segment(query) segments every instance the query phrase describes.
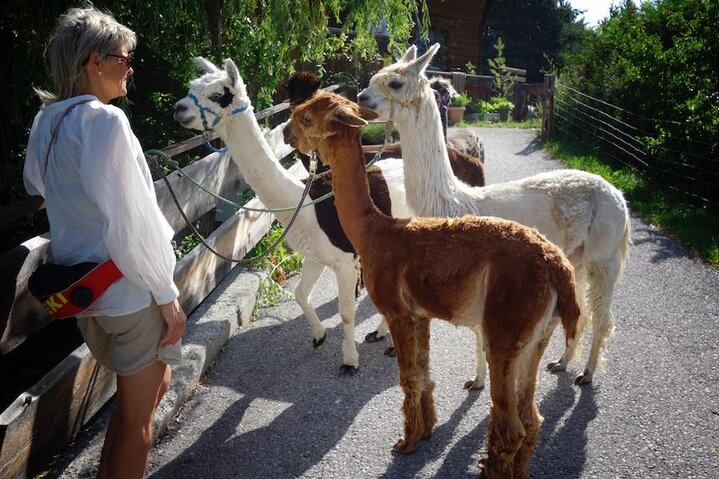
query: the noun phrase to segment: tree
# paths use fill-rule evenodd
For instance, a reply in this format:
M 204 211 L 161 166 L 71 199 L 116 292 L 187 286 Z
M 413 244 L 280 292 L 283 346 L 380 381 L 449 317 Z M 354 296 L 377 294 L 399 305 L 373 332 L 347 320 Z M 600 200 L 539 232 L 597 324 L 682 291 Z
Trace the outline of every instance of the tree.
M 579 11 L 572 8 L 568 0 L 495 0 L 486 23 L 483 35 L 483 57 L 488 58 L 497 56 L 494 47 L 499 36 L 503 39 L 507 64 L 512 67 L 527 69 L 527 82 L 542 82 L 543 73 L 563 65 L 568 52 L 576 51 L 582 43 L 585 27 L 583 23 L 577 19 Z
M 500 36 L 494 46 L 498 54 L 493 58 L 488 60 L 489 69 L 494 79 L 494 88 L 498 96 L 508 99 L 513 90 L 514 86 L 516 82 L 516 78 L 508 71 L 505 57 L 504 56 L 504 50 L 505 46 Z
M 716 34 L 716 26 L 719 22 L 719 3 L 710 1 L 664 0 L 642 3 L 639 8 L 632 0 L 627 0 L 623 6 L 613 9 L 610 18 L 589 34 L 581 50 L 571 57 L 561 76 L 561 82 L 623 109 L 622 119 L 638 128 L 647 148 L 658 162 L 652 166 L 666 173 L 676 166 L 691 165 L 693 180 L 682 180 L 679 175 L 667 175 L 664 182 L 684 188 L 719 202 L 716 185 L 716 156 L 719 151 L 719 80 L 716 74 L 719 69 L 719 38 Z

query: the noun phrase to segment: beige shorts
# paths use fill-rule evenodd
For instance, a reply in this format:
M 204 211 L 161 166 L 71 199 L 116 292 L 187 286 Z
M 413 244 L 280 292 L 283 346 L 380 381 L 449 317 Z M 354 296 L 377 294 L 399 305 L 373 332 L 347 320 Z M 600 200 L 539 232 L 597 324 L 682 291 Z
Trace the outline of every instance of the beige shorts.
M 97 361 L 104 366 L 120 375 L 130 375 L 140 371 L 156 361 L 160 361 L 172 366 L 180 365 L 181 356 L 181 340 L 170 346 L 159 347 L 159 342 L 165 331 L 165 324 L 158 306 L 153 299 L 149 307 L 132 314 L 114 317 L 104 316 L 93 316 L 78 318 L 77 323 L 86 344 Z

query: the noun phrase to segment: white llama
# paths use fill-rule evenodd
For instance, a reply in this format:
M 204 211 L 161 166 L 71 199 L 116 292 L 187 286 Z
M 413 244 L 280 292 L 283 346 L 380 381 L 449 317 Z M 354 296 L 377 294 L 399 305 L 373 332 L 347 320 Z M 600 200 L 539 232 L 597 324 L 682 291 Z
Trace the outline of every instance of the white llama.
M 197 58 L 196 63 L 207 73 L 190 83 L 188 95 L 176 103 L 174 116 L 185 128 L 200 130 L 214 129 L 218 132 L 228 148 L 243 177 L 267 207 L 284 207 L 298 204 L 305 186 L 278 162 L 255 118 L 245 85 L 233 60 L 225 60 L 223 71 L 204 58 Z M 334 270 L 338 285 L 338 307 L 344 328 L 343 359 L 340 374 L 353 374 L 359 369 L 359 358 L 354 338 L 355 314 L 355 294 L 358 275 L 358 258 L 341 229 L 333 201 L 327 200 L 317 205 L 303 208 L 288 233 L 287 240 L 292 248 L 304 255 L 301 277 L 295 291 L 295 297 L 311 326 L 314 346 L 319 347 L 325 340 L 326 331 L 310 302 L 312 289 L 326 266 Z M 388 203 L 383 207 L 396 217 L 410 217 L 404 192 L 403 163 L 397 159 L 379 161 L 369 176 L 381 185 L 386 182 L 384 198 L 373 198 L 378 203 Z M 323 179 L 318 178 L 315 183 L 326 192 L 331 189 L 331 177 L 325 174 Z M 294 211 L 276 212 L 277 219 L 286 226 Z M 304 203 L 312 201 L 309 196 Z
M 451 217 L 472 214 L 501 217 L 535 227 L 563 250 L 576 269 L 578 299 L 583 312 L 580 324 L 580 335 L 588 319 L 592 321 L 593 329 L 591 352 L 583 374 L 577 377 L 576 384 L 586 384 L 591 382 L 607 340 L 613 332 L 611 305 L 616 283 L 621 275 L 631 243 L 629 213 L 622 193 L 599 176 L 575 170 L 559 170 L 532 176 L 521 180 L 475 188 L 457 181 L 450 170 L 443 139 L 440 119 L 425 70 L 440 45 L 435 43 L 422 57 L 416 58 L 416 47 L 410 47 L 403 58 L 396 63 L 384 68 L 371 78 L 369 86 L 358 95 L 359 105 L 375 110 L 382 120 L 393 120 L 402 138 L 405 181 L 409 205 L 418 215 Z M 573 341 L 567 341 L 565 350 L 559 361 L 548 365 L 551 371 L 564 370 L 579 346 Z M 470 387 L 480 387 L 484 384 L 483 367 L 477 364 L 478 376 Z M 476 330 L 478 362 L 484 364 L 480 332 Z

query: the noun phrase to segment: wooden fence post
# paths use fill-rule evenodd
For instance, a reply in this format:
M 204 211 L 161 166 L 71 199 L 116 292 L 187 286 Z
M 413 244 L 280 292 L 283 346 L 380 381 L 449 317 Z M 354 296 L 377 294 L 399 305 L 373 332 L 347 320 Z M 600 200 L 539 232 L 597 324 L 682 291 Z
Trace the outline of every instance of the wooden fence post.
M 515 105 L 512 114 L 514 121 L 518 122 L 526 120 L 528 112 L 527 95 L 525 87 L 526 83 L 522 81 L 517 81 L 514 85 L 514 89 L 512 101 Z
M 544 74 L 544 84 L 542 96 L 542 123 L 541 134 L 543 139 L 548 139 L 551 134 L 554 98 L 554 93 L 555 77 L 551 74 Z

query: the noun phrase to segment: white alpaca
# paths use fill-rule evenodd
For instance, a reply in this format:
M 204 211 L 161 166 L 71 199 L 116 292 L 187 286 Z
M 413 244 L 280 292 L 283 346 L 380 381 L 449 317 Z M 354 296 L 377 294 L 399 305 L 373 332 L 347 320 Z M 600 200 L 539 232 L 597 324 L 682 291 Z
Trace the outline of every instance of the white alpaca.
M 224 71 L 202 58 L 196 58 L 197 64 L 208 73 L 191 82 L 188 96 L 176 103 L 174 116 L 185 128 L 201 130 L 215 129 L 226 144 L 243 177 L 267 207 L 283 207 L 297 205 L 305 188 L 304 184 L 280 165 L 257 122 L 243 81 L 233 61 L 225 60 Z M 359 368 L 359 358 L 354 338 L 355 312 L 355 291 L 358 275 L 358 257 L 354 252 L 341 249 L 333 244 L 338 232 L 321 230 L 317 207 L 311 206 L 302 209 L 287 236 L 288 243 L 304 256 L 301 277 L 294 294 L 310 324 L 313 336 L 313 344 L 316 348 L 325 341 L 326 331 L 310 302 L 312 289 L 326 266 L 333 270 L 337 278 L 339 310 L 344 330 L 342 374 L 354 374 Z M 402 160 L 388 159 L 377 163 L 381 171 L 375 171 L 375 176 L 382 176 L 388 187 L 392 215 L 398 217 L 410 217 L 404 192 L 403 165 Z M 277 220 L 286 225 L 294 211 L 276 213 Z M 328 209 L 334 210 L 331 198 L 327 204 Z M 304 203 L 312 201 L 308 196 Z
M 578 300 L 583 312 L 580 324 L 580 335 L 589 318 L 593 326 L 592 346 L 585 370 L 576 380 L 579 385 L 591 382 L 607 340 L 613 332 L 613 319 L 610 307 L 616 284 L 621 274 L 631 244 L 629 213 L 622 193 L 599 176 L 575 170 L 561 170 L 540 174 L 517 181 L 474 188 L 456 180 L 450 169 L 442 135 L 441 123 L 425 70 L 440 45 L 436 44 L 418 59 L 412 46 L 400 61 L 381 70 L 371 78 L 369 86 L 358 95 L 358 104 L 375 110 L 383 121 L 393 119 L 402 139 L 407 197 L 410 206 L 418 215 L 451 217 L 472 214 L 506 218 L 536 228 L 562 249 L 576 270 Z M 564 370 L 576 351 L 578 344 L 569 340 L 559 361 L 548 365 L 551 371 Z M 478 375 L 470 386 L 481 387 L 484 383 L 482 351 L 484 347 L 478 330 L 477 335 Z

